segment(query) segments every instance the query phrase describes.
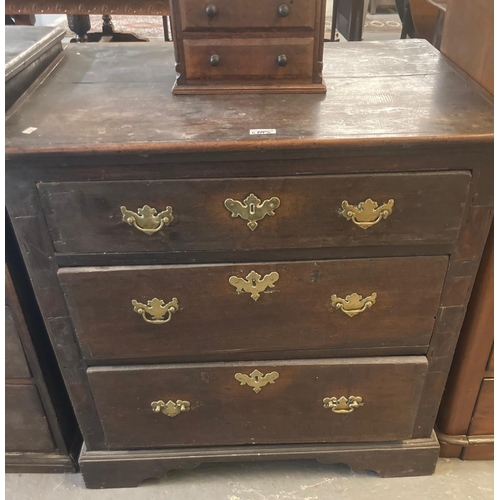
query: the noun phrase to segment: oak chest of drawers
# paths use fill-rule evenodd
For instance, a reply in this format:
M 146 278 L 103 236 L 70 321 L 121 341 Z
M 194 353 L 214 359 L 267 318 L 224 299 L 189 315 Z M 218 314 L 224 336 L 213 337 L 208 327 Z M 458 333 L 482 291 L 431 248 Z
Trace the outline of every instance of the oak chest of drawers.
M 163 88 L 170 47 L 129 45 L 68 47 L 63 62 L 7 121 L 7 206 L 86 441 L 79 462 L 88 487 L 133 486 L 178 467 L 192 467 L 203 462 L 313 458 L 326 463 L 345 462 L 355 469 L 373 469 L 383 476 L 431 474 L 440 451 L 433 427 L 455 345 L 492 217 L 492 104 L 472 82 L 462 76 L 425 42 L 417 40 L 329 47 L 324 58 L 329 95 L 321 96 L 192 96 L 179 100 Z M 273 135 L 255 135 L 254 129 L 275 129 Z
M 173 94 L 274 93 L 324 93 L 326 89 L 322 76 L 326 0 L 172 0 L 171 5 L 177 79 L 173 90 Z

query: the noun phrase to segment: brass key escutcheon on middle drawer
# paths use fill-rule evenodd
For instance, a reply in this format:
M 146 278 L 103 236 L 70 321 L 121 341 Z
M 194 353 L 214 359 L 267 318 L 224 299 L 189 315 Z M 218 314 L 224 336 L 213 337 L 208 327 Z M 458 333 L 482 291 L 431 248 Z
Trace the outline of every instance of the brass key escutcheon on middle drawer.
M 224 205 L 231 213 L 232 218 L 240 217 L 243 219 L 248 221 L 247 226 L 253 231 L 258 227 L 258 221 L 262 220 L 266 215 L 271 216 L 275 215 L 275 211 L 280 205 L 280 199 L 276 197 L 271 198 L 263 201 L 252 193 L 246 198 L 242 202 L 229 198 L 225 200 Z

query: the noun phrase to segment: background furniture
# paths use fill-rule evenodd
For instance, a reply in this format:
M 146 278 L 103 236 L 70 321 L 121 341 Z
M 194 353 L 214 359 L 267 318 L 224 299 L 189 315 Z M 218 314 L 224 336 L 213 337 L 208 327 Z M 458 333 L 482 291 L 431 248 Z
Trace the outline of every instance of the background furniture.
M 11 226 L 6 220 L 6 303 L 5 307 L 6 317 L 5 333 L 6 351 L 5 369 L 6 409 L 6 472 L 67 472 L 76 470 L 76 460 L 82 440 L 70 402 L 34 295 Z M 42 72 L 61 57 L 64 30 L 58 28 L 25 26 L 7 26 L 5 40 L 6 108 L 11 108 Z
M 308 0 L 295 3 L 291 0 L 261 0 L 249 1 L 216 0 L 212 3 L 207 0 L 173 0 L 171 4 L 177 78 L 172 93 L 177 94 L 213 94 L 236 93 L 324 93 L 326 89 L 322 77 L 326 0 Z
M 361 41 L 366 14 L 366 2 L 363 0 L 333 0 L 332 30 L 331 41 L 335 40 L 335 28 L 348 41 Z
M 5 110 L 9 109 L 37 78 L 61 53 L 63 49 L 61 42 L 66 32 L 59 28 L 27 26 L 5 26 Z
M 494 307 L 493 300 L 494 293 L 493 278 L 494 269 L 493 256 L 493 230 L 488 239 L 459 342 L 437 422 L 441 444 L 441 452 L 443 456 L 467 459 L 493 459 L 493 311 Z M 493 0 L 485 0 L 472 3 L 461 0 L 449 0 L 444 26 L 441 47 L 443 53 L 487 90 L 492 93 L 494 88 L 493 73 Z
M 65 49 L 65 64 L 51 74 L 6 123 L 6 203 L 86 441 L 79 462 L 88 488 L 135 486 L 144 479 L 205 462 L 309 458 L 377 471 L 382 477 L 433 473 L 439 450 L 433 428 L 452 357 L 491 222 L 493 206 L 493 105 L 476 82 L 459 74 L 438 51 L 422 40 L 399 41 L 325 46 L 325 79 L 330 91 L 325 95 L 279 95 L 172 96 L 166 89 L 176 78 L 171 45 L 89 44 Z M 39 128 L 28 136 L 21 132 L 33 124 Z
M 369 8 L 370 12 L 371 15 L 375 15 L 377 12 L 377 8 L 380 7 L 394 7 L 395 5 L 395 0 L 370 0 Z
M 6 472 L 74 472 L 77 468 L 76 462 L 82 441 L 71 405 L 65 388 L 41 317 L 21 259 L 15 246 L 15 239 L 10 228 L 7 228 L 7 239 L 5 277 L 6 282 L 5 329 L 6 354 L 5 365 L 5 437 L 5 454 Z
M 100 0 L 87 0 L 80 2 L 69 0 L 62 2 L 58 1 L 28 2 L 24 0 L 8 0 L 5 5 L 5 14 L 15 15 L 54 14 L 67 14 L 70 28 L 77 34 L 76 41 L 88 41 L 87 33 L 91 29 L 89 15 L 103 15 L 103 26 L 102 33 L 98 33 L 93 38 L 98 40 L 103 37 L 115 37 L 115 41 L 142 41 L 130 33 L 115 33 L 111 21 L 111 15 L 142 15 L 163 16 L 165 38 L 168 42 L 168 22 L 167 18 L 170 14 L 170 7 L 169 0 L 143 0 L 131 2 L 116 2 L 110 7 L 109 3 L 104 3 Z

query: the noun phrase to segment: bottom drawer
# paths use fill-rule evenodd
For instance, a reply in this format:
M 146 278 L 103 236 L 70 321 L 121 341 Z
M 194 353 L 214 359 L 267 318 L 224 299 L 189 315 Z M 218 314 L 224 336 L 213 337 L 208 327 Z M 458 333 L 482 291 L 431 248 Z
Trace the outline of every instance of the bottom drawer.
M 427 369 L 427 359 L 423 357 L 385 357 L 332 360 L 305 360 L 278 362 L 216 363 L 181 365 L 163 365 L 89 368 L 88 373 L 108 444 L 111 449 L 153 448 L 178 446 L 234 445 L 239 444 L 386 441 L 410 438 Z
M 184 40 L 183 45 L 187 80 L 208 80 L 212 81 L 223 80 L 261 80 L 312 79 L 313 63 L 314 38 L 282 38 L 216 39 Z M 285 66 L 280 65 L 279 59 L 281 55 L 282 61 Z M 213 57 L 218 62 L 214 67 L 213 63 Z

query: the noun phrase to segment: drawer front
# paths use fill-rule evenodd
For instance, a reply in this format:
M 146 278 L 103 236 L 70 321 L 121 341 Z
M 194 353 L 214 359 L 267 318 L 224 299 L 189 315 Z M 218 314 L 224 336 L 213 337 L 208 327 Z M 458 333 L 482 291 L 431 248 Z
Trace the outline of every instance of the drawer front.
M 193 180 L 38 183 L 44 211 L 57 253 L 140 252 L 204 252 L 364 246 L 451 244 L 456 240 L 470 181 L 469 172 L 362 175 Z M 376 209 L 365 206 L 372 225 L 364 229 L 349 216 L 349 208 L 343 209 L 343 200 L 354 207 L 368 199 L 375 201 L 381 207 L 393 199 L 392 213 L 385 218 Z M 142 214 L 149 225 L 139 219 L 141 226 L 135 226 L 138 210 L 146 205 L 158 211 L 155 217 Z M 254 194 L 261 202 L 257 202 L 247 201 L 250 194 Z M 136 215 L 122 215 L 122 206 Z M 273 198 L 279 198 L 279 207 L 272 206 Z M 233 211 L 225 207 L 226 200 L 235 200 L 227 202 Z M 164 211 L 171 206 L 171 214 Z M 149 234 L 144 231 L 152 228 Z
M 313 70 L 313 60 L 314 38 L 286 38 L 216 39 L 184 40 L 185 75 L 188 81 L 193 80 L 213 81 L 224 80 L 258 80 L 311 79 Z
M 93 368 L 88 371 L 95 401 L 110 449 L 118 449 L 270 443 L 356 442 L 410 439 L 428 363 L 424 357 L 389 358 L 296 361 L 283 362 L 154 366 L 146 367 Z
M 5 369 L 5 378 L 30 378 L 31 374 L 28 365 L 15 322 L 11 310 L 9 306 L 5 306 L 5 356 L 6 360 Z
M 6 438 L 5 445 L 6 452 L 49 452 L 55 449 L 55 447 L 37 389 L 34 385 L 13 385 L 7 384 L 5 388 L 5 434 Z
M 427 346 L 431 336 L 449 258 L 443 257 L 420 257 L 226 265 L 158 266 L 98 268 L 66 268 L 59 271 L 59 278 L 65 290 L 78 337 L 86 357 L 101 360 L 112 359 L 203 360 L 217 359 L 218 353 L 236 360 L 243 353 L 328 349 L 365 348 L 396 346 Z M 164 300 L 163 309 L 154 309 L 159 306 L 153 299 Z M 360 295 L 358 305 L 353 294 Z M 177 303 L 167 306 L 175 298 Z
M 226 31 L 246 29 L 254 30 L 295 29 L 313 30 L 315 26 L 316 12 L 317 5 L 315 0 L 301 0 L 297 2 L 290 0 L 179 0 L 178 5 L 183 31 L 201 31 L 222 30 Z

